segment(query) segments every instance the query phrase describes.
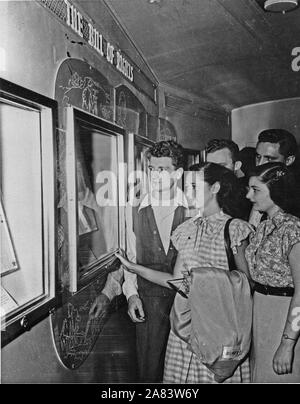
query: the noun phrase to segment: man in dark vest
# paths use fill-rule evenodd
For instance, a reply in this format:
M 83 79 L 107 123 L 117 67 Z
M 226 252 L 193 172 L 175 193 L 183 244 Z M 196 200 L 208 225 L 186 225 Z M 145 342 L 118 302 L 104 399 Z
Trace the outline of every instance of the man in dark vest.
M 178 184 L 182 176 L 184 159 L 182 146 L 173 141 L 161 141 L 152 146 L 147 152 L 148 165 L 150 173 L 151 192 L 143 196 L 138 206 L 131 208 L 132 219 L 127 222 L 127 255 L 130 261 L 136 262 L 150 268 L 171 273 L 175 264 L 177 253 L 170 240 L 170 236 L 177 226 L 183 222 L 185 218 L 187 203 L 186 199 Z M 139 378 L 139 382 L 150 382 L 157 383 L 162 382 L 165 352 L 170 328 L 169 319 L 169 314 L 173 303 L 174 295 L 173 291 L 143 279 L 125 270 L 121 269 L 110 275 L 99 299 L 105 299 L 104 295 L 111 300 L 116 295 L 121 281 L 120 273 L 124 274 L 123 292 L 128 300 L 128 313 L 132 321 L 136 323 L 136 344 Z M 97 302 L 91 307 L 91 312 L 96 310 Z

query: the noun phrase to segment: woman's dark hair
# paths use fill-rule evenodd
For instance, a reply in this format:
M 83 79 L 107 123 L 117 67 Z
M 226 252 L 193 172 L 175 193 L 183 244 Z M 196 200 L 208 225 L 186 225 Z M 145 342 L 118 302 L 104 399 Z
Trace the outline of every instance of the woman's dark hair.
M 192 165 L 189 169 L 191 171 L 204 171 L 204 181 L 211 185 L 215 184 L 217 181 L 220 185 L 220 189 L 216 196 L 218 204 L 223 211 L 233 217 L 240 218 L 244 215 L 243 214 L 240 209 L 241 187 L 237 178 L 234 173 L 230 170 L 218 164 L 212 163 L 201 163 Z
M 275 204 L 281 208 L 284 212 L 299 216 L 299 186 L 297 186 L 296 180 L 293 171 L 283 163 L 279 162 L 271 162 L 255 167 L 250 174 L 250 177 L 255 176 L 263 183 L 267 185 L 270 193 L 270 197 Z

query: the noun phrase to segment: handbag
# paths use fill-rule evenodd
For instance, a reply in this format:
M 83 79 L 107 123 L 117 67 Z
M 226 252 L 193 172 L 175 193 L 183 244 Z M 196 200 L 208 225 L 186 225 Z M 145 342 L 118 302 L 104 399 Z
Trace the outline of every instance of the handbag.
M 205 283 L 208 288 L 208 295 L 223 296 L 217 303 L 227 305 L 224 313 L 212 310 L 200 310 L 200 315 L 197 313 L 203 301 L 203 297 L 198 300 L 198 294 L 203 295 L 201 286 L 197 289 L 196 278 L 194 287 L 196 288 L 191 294 L 197 301 L 191 299 L 190 304 L 190 333 L 187 342 L 189 348 L 206 366 L 209 370 L 213 372 L 215 381 L 221 383 L 233 375 L 236 369 L 244 359 L 250 349 L 252 316 L 252 303 L 249 283 L 246 279 L 246 275 L 238 271 L 235 262 L 230 240 L 229 227 L 233 217 L 226 222 L 224 229 L 224 241 L 229 270 L 224 273 L 220 272 L 216 269 L 212 268 L 207 275 L 201 272 L 202 279 L 206 279 Z M 219 329 L 224 334 L 222 338 L 218 338 L 213 334 L 207 332 L 207 328 L 202 325 L 199 321 L 203 322 L 207 324 L 211 324 L 211 315 L 214 319 L 212 329 L 215 333 Z M 201 335 L 200 340 L 197 335 Z M 200 330 L 196 325 L 199 324 Z M 191 319 L 193 317 L 193 326 Z M 228 290 L 228 294 L 224 291 Z M 217 327 L 213 327 L 216 323 Z
M 169 284 L 180 296 L 175 296 L 174 303 L 171 310 L 170 317 L 171 329 L 175 335 L 187 343 L 189 341 L 191 328 L 191 322 L 190 307 L 189 302 L 188 295 L 185 294 L 180 285 L 178 286 L 172 284 L 172 282 L 168 282 Z M 229 269 L 231 271 L 236 269 L 233 253 L 231 247 L 230 237 L 229 232 L 229 227 L 231 222 L 234 218 L 229 218 L 225 224 L 224 231 L 224 240 Z M 173 280 L 173 282 L 180 281 L 180 284 L 182 284 L 182 278 L 177 280 Z

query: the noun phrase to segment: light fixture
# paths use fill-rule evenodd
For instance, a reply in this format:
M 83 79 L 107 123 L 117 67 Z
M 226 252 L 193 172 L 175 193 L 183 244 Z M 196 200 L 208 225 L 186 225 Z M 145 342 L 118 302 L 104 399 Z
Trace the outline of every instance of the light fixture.
M 298 0 L 266 0 L 264 3 L 264 8 L 266 11 L 275 12 L 280 12 L 284 13 L 292 10 L 298 7 Z

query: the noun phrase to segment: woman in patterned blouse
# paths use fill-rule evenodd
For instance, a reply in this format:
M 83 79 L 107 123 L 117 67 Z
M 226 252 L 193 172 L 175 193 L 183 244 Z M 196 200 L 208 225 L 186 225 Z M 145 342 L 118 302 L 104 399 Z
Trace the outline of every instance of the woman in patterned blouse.
M 283 163 L 269 163 L 256 167 L 249 180 L 249 191 L 247 196 L 251 201 L 255 210 L 267 213 L 268 218 L 259 225 L 255 234 L 250 235 L 250 243 L 246 250 L 246 257 L 252 279 L 254 283 L 254 312 L 253 335 L 251 359 L 251 373 L 253 382 L 281 383 L 300 382 L 300 345 L 297 341 L 299 336 L 300 324 L 300 219 L 292 215 L 296 206 L 297 194 L 293 175 Z
M 193 166 L 194 176 L 192 182 L 195 191 L 193 200 L 196 207 L 200 212 L 198 216 L 191 218 L 176 228 L 171 238 L 174 246 L 178 252 L 177 259 L 174 270 L 173 279 L 182 277 L 184 273 L 194 267 L 214 267 L 225 271 L 229 269 L 224 240 L 224 227 L 230 216 L 231 209 L 236 201 L 238 185 L 236 176 L 228 169 L 213 163 L 204 163 Z M 215 383 L 214 374 L 187 348 L 187 343 L 177 336 L 171 329 L 169 337 L 165 362 L 164 383 Z M 244 252 L 247 245 L 247 239 L 252 230 L 248 223 L 240 219 L 235 219 L 230 223 L 229 230 L 231 245 L 237 267 L 248 275 L 248 270 Z M 169 274 L 152 270 L 129 262 L 120 255 L 116 254 L 125 266 L 131 271 L 153 282 L 166 287 L 170 287 L 167 282 L 173 277 Z M 250 382 L 249 364 L 246 360 L 225 383 L 233 383 Z M 187 301 L 180 294 L 176 294 L 172 312 L 176 318 L 176 308 L 180 306 L 180 300 Z

